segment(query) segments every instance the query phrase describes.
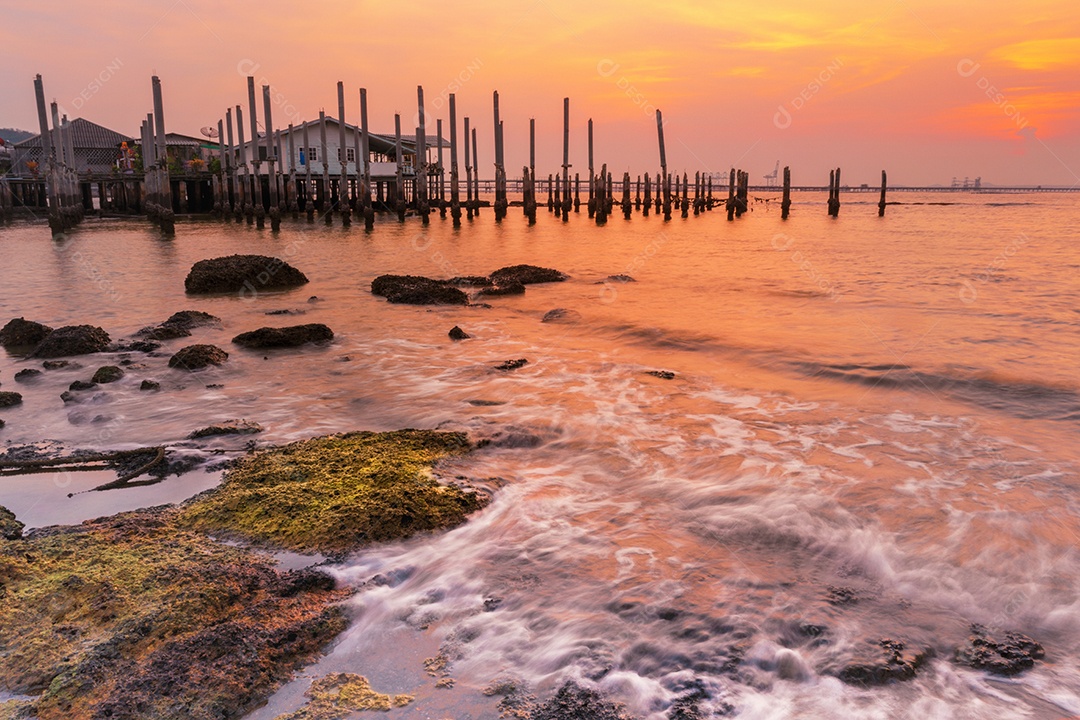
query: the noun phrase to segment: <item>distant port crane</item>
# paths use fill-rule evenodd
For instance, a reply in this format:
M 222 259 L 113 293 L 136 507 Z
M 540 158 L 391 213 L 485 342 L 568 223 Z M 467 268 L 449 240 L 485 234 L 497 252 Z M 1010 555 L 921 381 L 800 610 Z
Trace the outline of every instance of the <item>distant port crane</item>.
M 779 170 L 779 161 L 777 161 L 772 173 L 763 175 L 766 182 L 766 186 L 771 187 L 777 185 L 777 181 Z

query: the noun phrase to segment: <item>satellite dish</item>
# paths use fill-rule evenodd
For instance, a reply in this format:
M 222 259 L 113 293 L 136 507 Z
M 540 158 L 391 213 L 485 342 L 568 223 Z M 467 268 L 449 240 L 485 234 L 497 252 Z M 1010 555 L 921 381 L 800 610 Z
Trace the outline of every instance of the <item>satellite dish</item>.
M 218 132 L 217 129 L 210 126 L 205 127 L 201 128 L 201 133 L 208 138 L 212 139 L 218 136 Z

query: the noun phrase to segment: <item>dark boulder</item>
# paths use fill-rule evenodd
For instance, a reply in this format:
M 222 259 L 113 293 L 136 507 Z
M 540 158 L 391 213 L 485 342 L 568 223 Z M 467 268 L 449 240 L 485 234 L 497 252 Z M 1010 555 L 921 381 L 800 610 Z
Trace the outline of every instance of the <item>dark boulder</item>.
M 563 308 L 556 308 L 546 313 L 543 317 L 541 321 L 545 323 L 575 323 L 581 321 L 582 317 L 581 313 L 575 310 Z
M 33 356 L 41 358 L 53 358 L 95 353 L 107 350 L 110 340 L 109 334 L 99 327 L 85 325 L 77 326 L 65 326 L 52 331 L 44 338 L 34 351 Z
M 458 326 L 454 326 L 448 333 L 450 339 L 455 340 L 461 340 L 468 339 L 472 336 L 469 335 Z
M 43 371 L 32 368 L 26 368 L 19 371 L 14 375 L 14 380 L 17 382 L 27 382 L 38 378 L 42 373 Z
M 202 369 L 212 365 L 222 365 L 228 358 L 228 353 L 214 345 L 204 344 L 197 344 L 182 348 L 169 359 L 169 367 L 191 371 Z
M 16 406 L 21 404 L 23 400 L 20 393 L 7 391 L 0 391 L 0 408 L 6 408 Z
M 489 279 L 492 284 L 501 286 L 513 283 L 530 284 L 566 281 L 569 276 L 557 270 L 530 265 L 522 264 L 501 268 L 491 273 Z
M 1018 632 L 1005 632 L 1000 639 L 991 636 L 989 629 L 977 624 L 971 626 L 972 634 L 966 645 L 957 649 L 955 659 L 960 664 L 1002 675 L 1014 675 L 1034 667 L 1035 661 L 1044 657 L 1044 649 L 1038 642 Z
M 124 377 L 124 372 L 120 367 L 114 366 L 101 366 L 94 374 L 91 381 L 94 383 L 105 384 L 115 382 Z
M 468 297 L 462 290 L 452 286 L 446 281 L 434 280 L 426 277 L 406 275 L 383 275 L 372 280 L 371 289 L 372 294 L 386 297 L 389 302 L 395 303 L 421 305 L 468 305 Z
M 82 391 L 94 389 L 98 386 L 95 382 L 91 382 L 79 380 L 76 380 L 69 385 L 69 391 Z
M 264 327 L 253 331 L 242 333 L 233 338 L 232 342 L 245 348 L 256 349 L 296 347 L 309 343 L 329 342 L 334 336 L 333 332 L 327 325 L 316 323 L 302 325 L 277 328 Z
M 142 381 L 140 388 L 141 391 L 156 391 L 160 389 L 160 383 L 152 380 L 147 379 Z
M 40 323 L 26 320 L 21 317 L 10 320 L 0 331 L 0 344 L 6 348 L 30 347 L 35 346 L 43 340 L 53 329 Z
M 843 668 L 839 674 L 840 679 L 848 684 L 868 686 L 889 684 L 893 682 L 913 679 L 918 671 L 933 655 L 932 649 L 927 648 L 918 653 L 905 652 L 905 643 L 883 638 L 876 643 L 877 650 L 869 652 L 865 657 L 854 660 Z
M 609 275 L 605 280 L 596 282 L 597 284 L 610 283 L 625 283 L 636 282 L 635 278 L 626 274 Z
M 136 334 L 152 340 L 166 340 L 191 336 L 192 328 L 220 323 L 220 318 L 201 311 L 186 310 L 175 313 L 165 321 L 156 326 L 145 327 Z
M 645 372 L 645 374 L 662 379 L 666 380 L 670 380 L 675 379 L 676 375 L 673 371 L 660 370 L 650 370 Z
M 149 353 L 154 352 L 162 347 L 162 343 L 155 340 L 137 340 L 124 343 L 119 343 L 112 349 L 118 352 L 136 352 Z
M 525 293 L 525 285 L 519 282 L 511 282 L 503 284 L 488 286 L 479 290 L 479 294 L 485 296 L 493 296 L 520 295 Z
M 66 368 L 73 366 L 72 362 L 65 360 L 47 360 L 42 363 L 42 367 L 46 370 L 54 370 Z M 79 367 L 76 363 L 75 368 Z
M 198 429 L 188 435 L 188 439 L 197 439 L 207 437 L 225 435 L 242 435 L 259 433 L 263 431 L 263 427 L 257 423 L 242 419 L 237 419 L 227 421 Z
M 188 294 L 239 292 L 254 294 L 263 290 L 273 290 L 293 288 L 310 282 L 303 273 L 279 258 L 256 255 L 233 255 L 202 260 L 193 265 L 185 280 L 185 289 Z
M 631 720 L 624 706 L 607 699 L 598 691 L 582 687 L 571 681 L 558 690 L 556 695 L 543 704 L 533 708 L 528 716 L 528 720 Z
M 485 287 L 491 285 L 491 281 L 486 276 L 459 276 L 446 281 L 447 284 L 459 287 Z

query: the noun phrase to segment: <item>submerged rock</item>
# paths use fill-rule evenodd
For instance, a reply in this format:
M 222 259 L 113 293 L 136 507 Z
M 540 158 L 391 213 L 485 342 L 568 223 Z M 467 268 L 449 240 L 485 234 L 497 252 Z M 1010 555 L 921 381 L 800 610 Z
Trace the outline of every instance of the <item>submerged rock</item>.
M 552 282 L 559 282 L 567 280 L 569 276 L 557 270 L 524 264 L 519 264 L 498 269 L 489 275 L 489 280 L 496 285 L 506 285 L 514 283 L 519 283 L 523 285 Z
M 138 331 L 137 335 L 153 340 L 167 340 L 191 336 L 192 329 L 203 326 L 220 324 L 220 318 L 202 311 L 186 310 L 175 313 L 166 320 L 158 325 L 144 328 Z
M 0 543 L 5 599 L 0 605 L 0 631 L 5 651 L 0 654 L 0 673 L 7 692 L 36 696 L 33 716 L 41 719 L 182 717 L 203 720 L 242 717 L 290 677 L 295 666 L 309 661 L 349 623 L 337 603 L 349 593 L 333 589 L 333 580 L 314 571 L 280 572 L 269 559 L 247 549 L 225 545 L 176 525 L 176 509 L 155 509 L 125 513 L 72 526 L 51 527 Z
M 69 391 L 82 391 L 94 389 L 98 385 L 94 382 L 77 380 L 72 382 L 69 386 Z
M 40 343 L 53 329 L 43 324 L 33 321 L 28 321 L 20 317 L 10 320 L 0 331 L 0 345 L 6 348 L 32 347 Z
M 541 704 L 537 704 L 529 698 L 523 699 L 514 692 L 500 702 L 500 709 L 512 716 L 526 718 L 530 720 L 633 720 L 622 704 L 608 700 L 598 691 L 583 687 L 572 681 L 562 686 L 554 697 Z
M 54 370 L 72 367 L 79 367 L 78 365 L 66 360 L 47 360 L 42 363 L 42 367 L 46 370 Z
M 492 368 L 499 371 L 509 371 L 518 369 L 528 364 L 528 360 L 525 358 L 518 358 L 520 359 L 507 360 Z
M 518 295 L 524 294 L 526 290 L 524 284 L 517 282 L 510 282 L 499 285 L 493 285 L 481 288 L 478 293 L 483 296 L 495 296 Z
M 840 679 L 847 683 L 857 685 L 883 685 L 891 682 L 909 680 L 915 677 L 917 670 L 923 666 L 934 653 L 930 647 L 917 653 L 905 652 L 905 643 L 884 638 L 877 643 L 878 651 L 869 653 L 867 657 L 853 661 L 842 669 L 839 674 Z
M 242 333 L 233 338 L 232 342 L 243 347 L 254 349 L 296 347 L 309 343 L 328 342 L 334 338 L 334 333 L 327 325 L 316 323 L 278 328 L 265 327 L 252 331 Z
M 77 326 L 65 326 L 52 331 L 42 340 L 33 353 L 33 357 L 44 358 L 53 358 L 89 354 L 103 351 L 107 349 L 111 338 L 102 328 L 88 325 Z
M 154 352 L 162 347 L 162 343 L 155 340 L 136 340 L 117 344 L 113 349 L 117 352 L 136 352 L 149 353 Z
M 193 265 L 185 280 L 185 289 L 188 294 L 241 292 L 252 295 L 262 290 L 272 290 L 292 288 L 308 283 L 308 278 L 300 271 L 279 258 L 256 255 L 233 255 L 202 260 Z
M 4 408 L 13 407 L 19 405 L 24 401 L 20 393 L 8 391 L 0 391 L 0 408 Z
M 204 344 L 197 344 L 182 348 L 170 358 L 168 365 L 173 368 L 191 371 L 202 369 L 212 365 L 222 365 L 228 358 L 228 353 L 214 345 Z
M 960 664 L 1002 675 L 1014 675 L 1034 667 L 1036 660 L 1043 658 L 1044 650 L 1040 643 L 1018 632 L 1005 632 L 1000 640 L 991 636 L 989 630 L 980 624 L 971 625 L 972 634 L 966 645 L 956 650 L 955 659 Z
M 311 687 L 304 693 L 308 700 L 298 711 L 279 716 L 274 720 L 333 720 L 349 717 L 354 712 L 367 710 L 388 712 L 391 708 L 403 707 L 409 704 L 414 698 L 408 695 L 396 695 L 392 696 L 375 692 L 365 677 L 351 673 L 333 673 L 312 682 Z
M 664 370 L 648 370 L 643 373 L 660 379 L 669 380 L 673 380 L 676 376 L 675 372 Z
M 42 371 L 34 368 L 24 368 L 16 373 L 13 379 L 17 382 L 26 382 L 34 380 L 42 375 Z
M 581 321 L 582 317 L 581 313 L 575 310 L 563 308 L 556 308 L 547 312 L 542 318 L 541 322 L 546 323 L 575 323 Z
M 118 381 L 124 377 L 124 372 L 119 366 L 101 366 L 93 375 L 91 381 L 93 383 L 106 384 Z
M 194 431 L 188 435 L 188 439 L 195 439 L 212 436 L 253 434 L 262 432 L 264 428 L 260 424 L 243 419 L 235 419 L 226 421 L 222 423 L 211 425 Z
M 147 379 L 142 381 L 140 388 L 141 391 L 156 391 L 160 389 L 160 383 L 152 380 Z
M 183 510 L 183 521 L 192 528 L 301 552 L 343 553 L 376 542 L 406 538 L 417 533 L 453 527 L 465 521 L 467 515 L 485 505 L 483 496 L 439 483 L 429 472 L 436 460 L 467 452 L 471 447 L 465 434 L 419 430 L 405 430 L 386 433 L 358 432 L 310 439 L 248 455 L 226 474 L 220 487 L 195 499 Z
M 423 305 L 468 305 L 468 297 L 463 291 L 453 286 L 447 281 L 435 280 L 421 276 L 401 275 L 382 275 L 372 281 L 371 290 L 373 294 L 385 297 L 392 303 Z
M 469 339 L 471 336 L 464 331 L 458 326 L 455 326 L 449 331 L 448 336 L 453 340 L 460 340 Z
M 597 284 L 610 283 L 625 283 L 636 282 L 636 279 L 629 275 L 625 274 L 617 274 L 608 276 L 605 280 L 596 282 Z

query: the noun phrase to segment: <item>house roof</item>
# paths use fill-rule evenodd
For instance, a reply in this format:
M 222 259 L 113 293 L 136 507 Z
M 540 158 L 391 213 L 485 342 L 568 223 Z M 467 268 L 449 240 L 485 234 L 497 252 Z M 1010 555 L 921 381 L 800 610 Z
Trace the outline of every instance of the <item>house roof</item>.
M 73 135 L 73 146 L 78 149 L 89 148 L 115 148 L 125 141 L 131 142 L 134 138 L 122 134 L 82 118 L 77 118 L 69 122 Z M 43 145 L 39 134 L 15 144 L 14 147 L 22 149 L 39 148 Z
M 396 146 L 396 135 L 390 134 L 369 132 L 369 144 L 372 151 L 381 154 L 388 154 L 393 152 Z M 317 141 L 319 137 L 319 119 L 314 119 L 293 126 L 293 131 L 299 137 L 302 133 L 306 125 L 309 131 L 309 141 Z M 450 146 L 447 140 L 436 135 L 427 135 L 426 140 L 428 149 L 437 149 L 441 141 L 443 147 L 449 148 Z M 403 150 L 415 153 L 415 133 L 411 134 L 402 133 L 402 140 Z M 338 120 L 332 116 L 326 115 L 326 121 L 328 126 L 338 127 Z M 346 122 L 345 127 L 356 132 L 360 132 L 360 127 Z M 288 127 L 279 129 L 284 134 L 288 132 Z M 331 135 L 328 131 L 328 140 Z

